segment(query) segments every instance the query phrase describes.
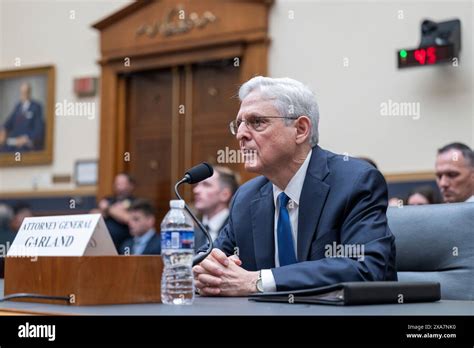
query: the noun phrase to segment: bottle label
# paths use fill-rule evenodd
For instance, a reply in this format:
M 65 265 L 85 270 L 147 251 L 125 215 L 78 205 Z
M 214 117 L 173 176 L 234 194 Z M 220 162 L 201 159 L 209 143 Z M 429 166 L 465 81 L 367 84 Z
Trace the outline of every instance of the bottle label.
M 186 231 L 175 230 L 171 231 L 161 231 L 161 241 L 162 249 L 194 249 L 194 231 L 184 230 Z

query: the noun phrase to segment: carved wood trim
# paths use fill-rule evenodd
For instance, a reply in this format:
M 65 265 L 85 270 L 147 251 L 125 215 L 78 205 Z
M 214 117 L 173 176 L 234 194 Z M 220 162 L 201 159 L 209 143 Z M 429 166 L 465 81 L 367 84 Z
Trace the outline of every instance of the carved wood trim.
M 210 4 L 220 4 L 224 2 L 242 3 L 247 6 L 249 2 L 266 6 L 258 8 L 258 12 L 266 16 L 257 26 L 247 18 L 248 28 L 239 25 L 239 31 L 205 36 L 186 34 L 180 35 L 179 40 L 162 40 L 157 44 L 138 46 L 132 42 L 130 47 L 123 46 L 118 49 L 104 49 L 105 38 L 112 40 L 110 29 L 121 25 L 119 22 L 128 23 L 127 18 L 136 14 L 138 10 L 157 2 L 147 0 L 134 3 L 98 22 L 93 27 L 101 31 L 101 58 L 99 62 L 102 70 L 101 87 L 101 113 L 98 199 L 111 194 L 114 177 L 119 171 L 126 170 L 127 166 L 123 161 L 123 153 L 127 144 L 127 128 L 126 124 L 127 102 L 126 81 L 120 74 L 170 67 L 178 74 L 178 67 L 194 63 L 241 56 L 242 60 L 239 80 L 243 82 L 258 74 L 266 75 L 268 46 L 270 42 L 267 32 L 268 26 L 268 10 L 273 1 L 261 0 L 221 0 L 217 2 L 206 0 Z M 186 83 L 186 93 L 191 94 L 188 90 L 187 79 L 179 82 L 179 77 L 173 77 L 173 110 L 172 139 L 172 157 L 180 159 L 172 164 L 172 179 L 178 179 L 184 165 L 191 161 L 189 151 L 190 144 L 186 143 L 183 149 L 179 149 L 179 143 L 176 136 L 180 129 L 178 107 L 180 100 L 179 83 Z M 186 115 L 183 125 L 185 131 L 190 131 L 190 121 Z M 163 0 L 158 2 L 172 6 L 180 1 Z M 137 30 L 131 26 L 127 27 L 123 24 L 122 31 Z M 126 57 L 130 58 L 130 65 L 126 66 L 123 61 Z M 190 112 L 193 108 L 191 104 L 186 106 L 186 112 Z M 245 178 L 254 176 L 246 173 Z M 174 197 L 173 188 L 169 189 Z M 105 47 L 113 48 L 112 44 Z

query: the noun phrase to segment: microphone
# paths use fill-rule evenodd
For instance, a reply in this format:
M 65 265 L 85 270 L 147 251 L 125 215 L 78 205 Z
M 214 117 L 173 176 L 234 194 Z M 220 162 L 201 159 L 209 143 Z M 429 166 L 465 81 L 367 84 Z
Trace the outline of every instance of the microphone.
M 179 186 L 184 183 L 194 184 L 202 181 L 212 176 L 214 171 L 212 166 L 205 162 L 200 164 L 193 167 L 186 172 L 184 177 L 179 181 L 175 185 L 174 190 L 176 195 L 179 199 L 184 201 L 180 195 L 178 189 Z M 213 244 L 212 239 L 209 233 L 203 225 L 197 218 L 190 209 L 185 202 L 185 209 L 196 223 L 201 231 L 204 233 L 209 243 L 208 249 L 203 253 L 194 256 L 193 261 L 193 266 L 199 263 L 207 257 L 211 252 L 213 248 Z
M 194 184 L 204 180 L 212 176 L 213 174 L 213 167 L 207 163 L 205 162 L 204 162 L 200 164 L 193 167 L 185 173 L 185 175 L 183 179 L 181 179 L 190 184 Z

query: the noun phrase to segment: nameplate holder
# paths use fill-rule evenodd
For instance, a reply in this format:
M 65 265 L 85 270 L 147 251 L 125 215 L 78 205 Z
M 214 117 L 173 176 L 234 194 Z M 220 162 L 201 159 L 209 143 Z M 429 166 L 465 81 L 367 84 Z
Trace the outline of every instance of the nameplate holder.
M 10 247 L 5 262 L 5 275 L 4 292 L 6 296 L 22 293 L 36 294 L 47 296 L 40 298 L 20 298 L 15 301 L 52 303 L 66 305 L 95 305 L 145 303 L 161 303 L 161 279 L 163 264 L 160 255 L 118 255 L 106 226 L 100 214 L 46 217 L 34 217 L 25 219 L 13 243 Z M 60 296 L 61 300 L 47 298 Z
M 117 251 L 107 228 L 101 214 L 83 214 L 81 215 L 71 215 L 55 216 L 33 217 L 25 218 L 14 240 L 7 253 L 7 257 L 27 257 L 50 256 L 80 256 L 117 255 Z

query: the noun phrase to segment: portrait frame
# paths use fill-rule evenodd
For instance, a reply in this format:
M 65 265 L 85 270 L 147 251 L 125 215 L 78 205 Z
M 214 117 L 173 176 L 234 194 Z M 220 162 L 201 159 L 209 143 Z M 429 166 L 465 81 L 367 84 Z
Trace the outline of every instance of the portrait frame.
M 74 181 L 77 186 L 96 186 L 98 182 L 98 159 L 92 159 L 90 160 L 78 160 L 75 162 L 74 175 Z
M 0 128 L 3 129 L 7 121 L 15 111 L 20 99 L 20 91 L 18 86 L 26 83 L 30 84 L 31 99 L 35 105 L 40 105 L 34 110 L 40 110 L 41 116 L 33 115 L 38 118 L 42 117 L 43 121 L 43 126 L 41 144 L 36 149 L 24 150 L 20 149 L 16 150 L 12 147 L 6 148 L 9 144 L 6 140 L 0 146 L 0 167 L 9 167 L 51 164 L 53 157 L 53 138 L 55 115 L 54 111 L 55 89 L 55 68 L 52 64 L 47 66 L 31 67 L 18 69 L 4 70 L 0 71 L 0 105 L 4 105 L 0 108 Z M 16 99 L 11 97 L 16 94 Z

